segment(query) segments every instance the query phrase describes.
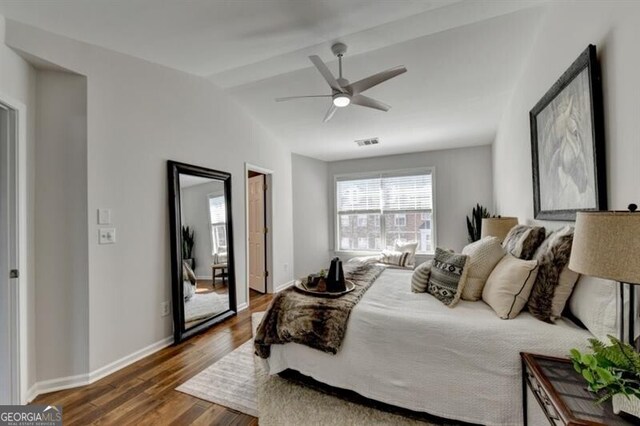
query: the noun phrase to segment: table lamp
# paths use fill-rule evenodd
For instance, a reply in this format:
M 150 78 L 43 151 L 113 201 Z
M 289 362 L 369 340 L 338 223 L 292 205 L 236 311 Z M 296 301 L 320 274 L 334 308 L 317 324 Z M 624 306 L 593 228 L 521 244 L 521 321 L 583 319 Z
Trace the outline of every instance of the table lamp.
M 501 243 L 512 228 L 518 224 L 518 217 L 494 217 L 492 218 L 483 218 L 481 224 L 481 238 L 489 236 L 493 236 L 498 237 Z
M 582 274 L 616 281 L 620 282 L 620 298 L 621 302 L 620 317 L 620 337 L 624 342 L 624 288 L 625 284 L 629 286 L 629 308 L 628 343 L 635 347 L 635 295 L 634 286 L 640 284 L 640 213 L 629 211 L 590 211 L 577 213 L 572 250 L 569 265 L 569 269 Z

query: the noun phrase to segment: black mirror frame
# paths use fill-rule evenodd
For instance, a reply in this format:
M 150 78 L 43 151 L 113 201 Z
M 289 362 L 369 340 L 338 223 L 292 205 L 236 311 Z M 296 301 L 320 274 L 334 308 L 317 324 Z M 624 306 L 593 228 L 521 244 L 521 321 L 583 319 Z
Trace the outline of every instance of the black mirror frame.
M 179 343 L 191 337 L 228 318 L 237 314 L 234 249 L 233 240 L 232 199 L 231 174 L 229 173 L 169 160 L 167 164 L 168 170 L 169 204 L 170 220 L 171 257 L 172 304 L 173 308 L 174 332 L 174 343 Z M 181 214 L 180 182 L 179 178 L 180 174 L 185 174 L 220 180 L 224 185 L 227 221 L 228 267 L 229 310 L 223 312 L 206 320 L 191 328 L 185 330 L 184 315 L 184 298 L 182 281 Z

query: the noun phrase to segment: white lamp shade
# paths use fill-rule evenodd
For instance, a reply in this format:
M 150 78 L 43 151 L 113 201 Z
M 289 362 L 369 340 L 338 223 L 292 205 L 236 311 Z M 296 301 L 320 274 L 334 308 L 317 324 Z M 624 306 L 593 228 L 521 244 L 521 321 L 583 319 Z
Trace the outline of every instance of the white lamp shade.
M 498 238 L 502 242 L 512 228 L 518 224 L 518 217 L 498 217 L 496 218 L 486 218 L 482 219 L 481 230 L 481 238 L 489 236 L 493 236 Z
M 640 284 L 640 213 L 634 213 L 626 211 L 605 211 L 603 212 L 578 212 L 576 222 L 569 268 L 574 271 L 582 274 L 632 284 Z

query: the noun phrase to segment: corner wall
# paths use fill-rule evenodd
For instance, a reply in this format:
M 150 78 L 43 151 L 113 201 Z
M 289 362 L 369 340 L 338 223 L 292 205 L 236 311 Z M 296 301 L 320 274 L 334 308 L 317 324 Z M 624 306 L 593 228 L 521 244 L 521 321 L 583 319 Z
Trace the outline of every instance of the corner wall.
M 302 277 L 327 267 L 331 255 L 330 244 L 330 224 L 332 220 L 327 207 L 327 202 L 333 197 L 333 191 L 328 179 L 328 163 L 323 161 L 299 155 L 292 154 L 293 197 L 295 201 L 293 205 L 294 249 L 294 277 Z
M 630 202 L 640 202 L 640 168 L 637 163 L 640 158 L 640 81 L 637 74 L 640 67 L 640 56 L 636 53 L 640 35 L 640 4 L 632 2 L 610 1 L 591 2 L 566 2 L 550 3 L 541 24 L 538 37 L 534 44 L 522 76 L 516 86 L 509 106 L 502 119 L 493 148 L 494 196 L 499 214 L 519 216 L 520 222 L 533 221 L 533 199 L 529 115 L 529 111 L 587 46 L 591 43 L 596 45 L 603 78 L 608 200 L 610 209 L 625 209 Z M 557 223 L 547 223 L 548 227 L 558 227 Z

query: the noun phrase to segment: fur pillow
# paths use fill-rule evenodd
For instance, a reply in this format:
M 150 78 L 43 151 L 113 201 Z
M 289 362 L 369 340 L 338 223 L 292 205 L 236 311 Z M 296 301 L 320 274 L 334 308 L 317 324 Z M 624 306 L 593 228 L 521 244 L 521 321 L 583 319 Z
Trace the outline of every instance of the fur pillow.
M 381 262 L 387 264 L 395 266 L 405 267 L 407 264 L 407 260 L 409 253 L 405 252 L 385 250 L 383 250 L 382 255 Z
M 413 266 L 415 263 L 415 253 L 417 249 L 418 243 L 417 241 L 412 242 L 408 242 L 396 241 L 394 247 L 395 251 L 403 252 L 408 254 L 406 262 L 406 266 Z
M 528 309 L 533 316 L 545 322 L 552 322 L 561 317 L 565 306 L 579 277 L 578 273 L 571 271 L 568 267 L 573 240 L 574 228 L 570 226 L 566 226 L 554 232 L 547 238 L 536 252 L 535 257 L 538 262 L 539 270 L 528 303 Z
M 545 229 L 546 228 L 526 225 L 516 225 L 509 231 L 502 244 L 506 251 L 517 258 L 525 260 L 529 260 L 533 259 L 535 252 L 545 239 Z
M 466 282 L 468 256 L 461 254 L 457 254 L 440 248 L 436 248 L 436 253 L 430 269 L 430 274 L 427 291 L 447 306 L 454 307 L 458 302 Z
M 500 242 L 500 238 L 489 236 L 463 247 L 462 254 L 469 256 L 467 281 L 461 296 L 465 300 L 476 301 L 481 299 L 484 286 L 488 277 L 498 262 L 504 257 L 506 253 Z
M 411 291 L 415 293 L 423 293 L 427 291 L 428 284 L 430 276 L 430 269 L 432 265 L 432 260 L 429 260 L 416 267 L 412 275 L 411 284 Z
M 491 273 L 483 289 L 482 298 L 496 313 L 501 319 L 511 319 L 516 317 L 526 304 L 537 275 L 538 268 L 536 260 L 525 261 L 517 258 L 507 253 L 500 261 Z

